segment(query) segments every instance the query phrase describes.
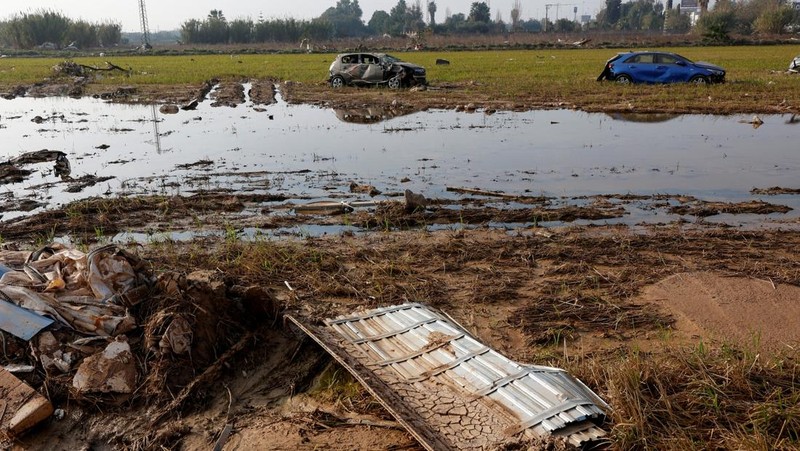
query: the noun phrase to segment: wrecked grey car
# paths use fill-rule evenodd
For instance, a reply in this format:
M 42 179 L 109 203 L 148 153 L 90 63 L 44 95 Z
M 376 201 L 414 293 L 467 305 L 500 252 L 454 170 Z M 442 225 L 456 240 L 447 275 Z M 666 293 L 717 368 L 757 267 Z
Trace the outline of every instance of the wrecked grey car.
M 790 63 L 788 71 L 792 72 L 800 72 L 800 55 L 799 55 L 793 59 Z
M 423 67 L 403 61 L 390 55 L 381 53 L 347 53 L 338 55 L 330 66 L 328 80 L 332 88 L 339 88 L 350 85 L 360 86 L 377 85 L 384 85 L 394 89 L 426 84 L 426 71 Z

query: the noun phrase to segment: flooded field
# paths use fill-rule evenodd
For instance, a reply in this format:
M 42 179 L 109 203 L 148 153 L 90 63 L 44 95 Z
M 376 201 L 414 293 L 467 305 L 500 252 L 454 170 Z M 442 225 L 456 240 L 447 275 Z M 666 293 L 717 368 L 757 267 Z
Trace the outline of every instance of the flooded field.
M 164 115 L 153 106 L 110 104 L 98 99 L 19 98 L 0 101 L 0 138 L 4 144 L 0 157 L 4 161 L 43 149 L 65 152 L 70 172 L 56 171 L 52 162 L 26 164 L 23 168 L 33 172 L 19 180 L 1 179 L 2 221 L 17 218 L 84 198 L 150 194 L 185 195 L 201 192 L 265 194 L 280 199 L 258 206 L 272 214 L 293 215 L 300 204 L 324 200 L 366 205 L 385 200 L 401 202 L 406 189 L 438 201 L 445 208 L 462 208 L 476 198 L 495 209 L 518 209 L 534 197 L 548 207 L 602 205 L 625 209 L 623 213 L 600 219 L 575 219 L 579 223 L 660 223 L 681 219 L 749 226 L 797 227 L 800 196 L 793 194 L 800 172 L 800 155 L 797 151 L 798 126 L 793 115 L 760 116 L 763 124 L 754 127 L 752 115 L 727 116 L 596 114 L 567 110 L 512 112 L 434 110 L 401 115 L 391 110 L 334 110 L 307 105 L 289 105 L 281 100 L 270 106 L 256 106 L 248 101 L 236 107 L 213 107 L 202 101 L 196 110 Z M 783 207 L 749 210 L 724 208 L 696 210 L 697 205 L 744 203 Z M 487 220 L 494 225 L 527 225 L 533 221 Z M 788 193 L 776 194 L 753 191 L 776 187 L 786 188 Z

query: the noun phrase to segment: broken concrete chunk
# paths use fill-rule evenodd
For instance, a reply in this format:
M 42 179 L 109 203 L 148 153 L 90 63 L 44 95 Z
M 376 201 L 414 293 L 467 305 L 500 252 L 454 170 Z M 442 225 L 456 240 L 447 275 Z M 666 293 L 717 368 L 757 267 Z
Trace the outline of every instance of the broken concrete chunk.
M 117 341 L 111 342 L 103 351 L 88 357 L 81 363 L 73 379 L 73 387 L 83 394 L 92 393 L 104 393 L 131 394 L 135 388 L 137 373 L 136 363 L 128 343 L 124 338 L 118 337 Z
M 36 356 L 47 371 L 57 370 L 63 373 L 70 372 L 73 361 L 73 357 L 71 352 L 63 352 L 61 348 L 61 344 L 50 331 L 46 331 L 39 335 L 37 345 L 34 351 Z

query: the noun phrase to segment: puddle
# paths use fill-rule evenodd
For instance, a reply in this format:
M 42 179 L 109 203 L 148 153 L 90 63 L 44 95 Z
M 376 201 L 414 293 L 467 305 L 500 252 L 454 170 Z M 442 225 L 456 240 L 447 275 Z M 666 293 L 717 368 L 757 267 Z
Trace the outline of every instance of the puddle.
M 462 199 L 465 195 L 446 188 L 457 187 L 521 195 L 550 197 L 554 206 L 592 203 L 585 196 L 634 193 L 645 197 L 660 194 L 692 196 L 705 201 L 734 202 L 760 200 L 793 208 L 789 213 L 721 215 L 704 218 L 708 223 L 718 220 L 741 225 L 775 222 L 796 224 L 800 213 L 800 196 L 795 194 L 753 195 L 751 189 L 775 187 L 797 188 L 800 163 L 796 138 L 800 128 L 786 115 L 761 116 L 765 123 L 756 129 L 746 123 L 753 115 L 713 116 L 685 115 L 660 115 L 654 116 L 593 114 L 567 110 L 483 113 L 432 111 L 405 114 L 381 109 L 336 111 L 307 105 L 289 105 L 282 101 L 266 106 L 211 107 L 207 100 L 195 110 L 163 115 L 152 106 L 110 104 L 96 99 L 45 98 L 0 100 L 0 161 L 10 160 L 24 153 L 46 149 L 67 153 L 73 181 L 88 176 L 97 182 L 78 191 L 58 175 L 50 162 L 25 166 L 34 172 L 19 182 L 0 185 L 0 201 L 10 198 L 38 201 L 20 209 L 9 207 L 0 213 L 4 221 L 87 197 L 147 194 L 190 194 L 201 190 L 280 195 L 303 202 L 334 199 L 346 201 L 396 199 L 406 188 L 436 199 Z M 652 223 L 674 221 L 678 216 L 653 207 L 653 200 L 609 200 L 623 205 L 628 214 L 618 220 L 581 221 L 577 223 Z M 351 194 L 350 184 L 373 185 L 382 195 Z

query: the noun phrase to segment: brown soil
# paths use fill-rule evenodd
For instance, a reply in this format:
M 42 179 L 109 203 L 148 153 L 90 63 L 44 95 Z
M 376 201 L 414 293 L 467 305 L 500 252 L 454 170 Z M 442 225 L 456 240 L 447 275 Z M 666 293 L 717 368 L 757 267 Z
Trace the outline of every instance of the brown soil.
M 769 279 L 758 279 L 743 277 L 725 277 L 720 274 L 705 272 L 675 274 L 644 289 L 642 300 L 664 307 L 676 317 L 675 329 L 698 340 L 709 340 L 727 343 L 739 348 L 776 351 L 795 350 L 800 340 L 800 287 L 775 283 Z

